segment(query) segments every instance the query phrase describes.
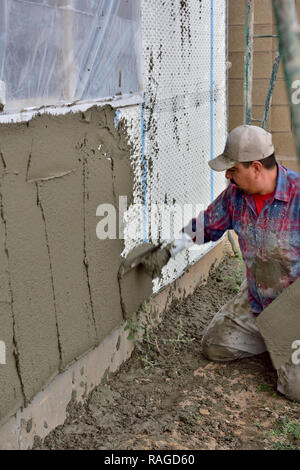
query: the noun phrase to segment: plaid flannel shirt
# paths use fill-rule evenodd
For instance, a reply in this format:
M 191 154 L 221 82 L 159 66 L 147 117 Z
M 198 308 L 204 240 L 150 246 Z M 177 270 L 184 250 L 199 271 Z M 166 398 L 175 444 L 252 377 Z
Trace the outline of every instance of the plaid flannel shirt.
M 248 285 L 248 296 L 254 315 L 258 315 L 269 304 L 286 288 L 300 276 L 300 178 L 299 174 L 278 164 L 278 176 L 274 197 L 267 201 L 259 216 L 258 216 L 253 196 L 242 193 L 235 184 L 230 184 L 208 207 L 205 211 L 192 221 L 193 233 L 203 229 L 203 223 L 196 223 L 204 220 L 204 238 L 202 242 L 216 241 L 228 230 L 233 229 L 237 234 L 243 258 L 245 262 Z

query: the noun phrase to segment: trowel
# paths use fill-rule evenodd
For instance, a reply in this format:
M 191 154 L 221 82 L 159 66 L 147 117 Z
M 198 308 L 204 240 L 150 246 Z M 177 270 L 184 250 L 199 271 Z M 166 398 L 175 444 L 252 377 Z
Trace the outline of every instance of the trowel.
M 162 268 L 167 264 L 171 257 L 174 258 L 179 252 L 193 244 L 192 240 L 186 233 L 181 233 L 180 238 L 168 243 L 161 243 L 157 245 L 150 243 L 144 243 L 132 249 L 120 266 L 118 276 L 120 289 L 122 310 L 125 318 L 131 317 L 139 308 L 144 301 L 152 295 L 153 289 L 152 280 L 161 275 Z
M 139 265 L 143 263 L 144 259 L 152 254 L 157 251 L 161 249 L 162 244 L 156 245 L 149 243 L 144 243 L 136 247 L 131 250 L 123 262 L 120 267 L 119 273 L 119 277 L 123 277 L 125 275 L 130 271 L 135 268 Z
M 176 254 L 192 245 L 193 241 L 189 235 L 182 233 L 179 239 L 174 240 L 170 243 L 161 243 L 157 245 L 149 243 L 144 243 L 132 249 L 122 264 L 119 271 L 119 276 L 120 278 L 139 265 L 143 265 L 147 273 L 152 276 L 159 273 L 163 267 L 167 264 L 170 258 L 174 258 Z M 152 264 L 153 269 L 149 268 Z

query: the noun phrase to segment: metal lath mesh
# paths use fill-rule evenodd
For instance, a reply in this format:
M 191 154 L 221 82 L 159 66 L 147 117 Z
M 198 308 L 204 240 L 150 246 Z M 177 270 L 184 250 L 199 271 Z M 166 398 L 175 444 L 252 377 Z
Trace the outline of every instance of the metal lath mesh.
M 168 206 L 172 209 L 173 204 L 202 204 L 207 207 L 211 200 L 213 183 L 213 196 L 218 195 L 225 186 L 224 173 L 211 175 L 207 162 L 211 158 L 212 148 L 214 156 L 222 152 L 225 144 L 227 128 L 226 100 L 226 3 L 222 0 L 206 1 L 196 0 L 142 0 L 142 24 L 145 100 L 143 109 L 122 111 L 127 118 L 131 118 L 132 128 L 132 138 L 136 145 L 136 154 L 134 158 L 135 177 L 136 181 L 135 202 L 140 202 L 145 206 L 140 215 L 144 228 L 139 230 L 142 240 L 146 235 L 151 239 L 157 240 L 155 226 L 150 224 L 146 233 L 145 228 L 155 204 Z M 176 278 L 188 264 L 202 256 L 212 245 L 210 244 L 181 253 L 165 267 L 162 283 L 155 282 L 155 290 Z M 125 244 L 127 253 L 134 243 L 128 239 Z M 136 211 L 131 221 L 137 227 Z M 130 208 L 128 218 L 135 211 Z M 145 126 L 141 126 L 141 119 L 144 120 Z

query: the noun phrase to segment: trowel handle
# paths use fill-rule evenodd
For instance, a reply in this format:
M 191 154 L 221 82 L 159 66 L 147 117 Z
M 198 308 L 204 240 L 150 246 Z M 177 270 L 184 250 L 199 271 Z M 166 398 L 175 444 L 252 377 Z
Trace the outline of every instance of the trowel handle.
M 173 241 L 170 249 L 169 249 L 171 256 L 171 257 L 175 257 L 176 255 L 177 254 L 183 250 L 193 245 L 193 243 L 194 243 L 192 239 L 189 235 L 185 233 L 181 233 L 181 238 L 177 239 Z

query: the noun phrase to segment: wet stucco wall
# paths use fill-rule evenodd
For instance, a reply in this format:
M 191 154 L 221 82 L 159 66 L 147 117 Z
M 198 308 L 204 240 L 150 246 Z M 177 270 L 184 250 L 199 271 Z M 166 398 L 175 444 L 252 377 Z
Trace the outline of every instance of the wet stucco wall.
M 1 207 L 0 230 L 1 237 L 0 290 L 1 340 L 5 342 L 7 352 L 6 365 L 0 366 L 0 418 L 4 418 L 8 412 L 27 402 L 61 370 L 97 344 L 123 320 L 118 274 L 121 259 L 120 255 L 124 247 L 122 240 L 99 240 L 96 235 L 97 222 L 96 209 L 102 203 L 116 205 L 118 192 L 132 199 L 133 175 L 129 157 L 132 149 L 121 120 L 116 128 L 114 124 L 115 111 L 110 107 L 101 108 L 93 108 L 85 113 L 69 114 L 65 116 L 38 116 L 26 123 L 0 125 L 1 171 L 0 195 Z M 139 298 L 142 280 L 139 276 L 139 282 L 125 284 L 134 298 Z M 146 283 L 148 296 L 153 288 L 150 278 Z
M 213 12 L 209 2 L 194 0 L 142 0 L 142 32 L 143 88 L 140 103 L 117 111 L 109 106 L 92 108 L 86 111 L 59 115 L 39 115 L 24 123 L 0 124 L 0 340 L 6 343 L 6 365 L 0 364 L 0 424 L 20 407 L 25 405 L 60 372 L 97 345 L 141 304 L 153 291 L 152 280 L 144 274 L 134 271 L 121 281 L 118 277 L 122 251 L 128 252 L 133 245 L 130 240 L 98 240 L 95 230 L 99 221 L 95 211 L 100 204 L 112 204 L 118 213 L 119 195 L 127 196 L 128 204 L 141 203 L 147 213 L 154 204 L 207 204 L 225 188 L 224 175 L 211 173 L 206 161 L 223 151 L 227 129 L 226 100 L 225 31 L 226 9 L 223 0 L 215 0 Z M 160 288 L 178 278 L 186 267 L 212 248 L 210 244 L 195 251 L 181 253 L 165 273 Z M 128 210 L 128 217 L 136 220 L 135 213 Z M 151 230 L 146 234 L 151 240 Z M 214 25 L 213 42 L 211 32 Z

